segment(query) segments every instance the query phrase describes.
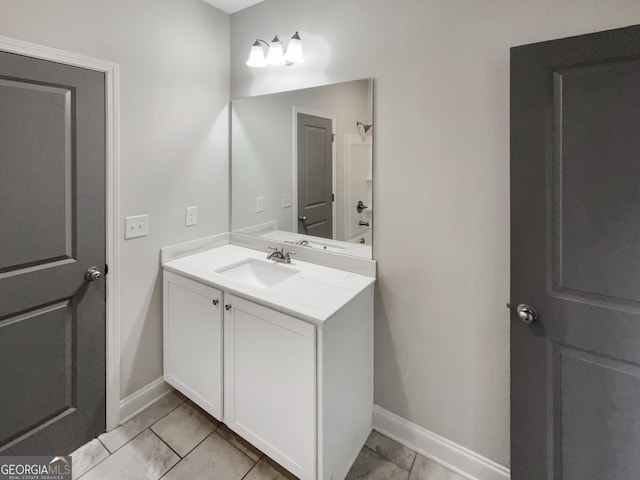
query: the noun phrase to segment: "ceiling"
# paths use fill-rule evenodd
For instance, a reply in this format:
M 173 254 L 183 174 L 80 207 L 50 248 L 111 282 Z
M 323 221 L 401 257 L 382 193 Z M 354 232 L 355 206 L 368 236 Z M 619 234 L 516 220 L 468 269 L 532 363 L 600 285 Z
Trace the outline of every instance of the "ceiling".
M 206 2 L 229 14 L 231 14 L 238 11 L 258 3 L 260 3 L 264 0 L 203 0 Z

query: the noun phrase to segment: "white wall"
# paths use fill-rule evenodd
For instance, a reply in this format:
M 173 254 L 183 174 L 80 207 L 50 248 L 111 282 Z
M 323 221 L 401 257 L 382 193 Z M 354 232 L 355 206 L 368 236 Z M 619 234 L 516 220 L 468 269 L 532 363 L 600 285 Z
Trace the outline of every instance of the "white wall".
M 374 166 L 374 256 L 379 262 L 375 333 L 375 398 L 377 404 L 506 466 L 509 462 L 509 320 L 505 304 L 509 298 L 509 46 L 640 23 L 640 3 L 636 0 L 408 0 L 327 0 L 321 1 L 269 0 L 231 16 L 231 93 L 233 98 L 372 76 L 376 79 Z M 306 64 L 289 68 L 250 69 L 244 64 L 254 38 L 289 37 L 296 29 L 301 33 Z
M 345 240 L 345 214 L 344 155 L 346 134 L 358 134 L 357 121 L 371 124 L 371 100 L 370 81 L 366 79 L 329 86 L 233 100 L 231 119 L 232 136 L 231 149 L 233 157 L 232 166 L 232 196 L 231 229 L 236 230 L 274 220 L 278 221 L 278 229 L 292 232 L 299 225 L 293 219 L 292 208 L 282 208 L 281 203 L 282 194 L 294 192 L 293 164 L 293 107 L 297 107 L 330 115 L 335 117 L 336 149 L 336 167 L 333 173 L 336 178 L 336 230 L 334 234 L 336 239 Z M 256 213 L 255 198 L 262 195 L 264 199 L 264 212 Z
M 149 213 L 150 236 L 121 243 L 121 309 L 119 313 L 121 333 L 121 397 L 129 395 L 162 375 L 161 278 L 159 268 L 159 247 L 226 231 L 228 227 L 228 116 L 229 82 L 229 16 L 198 0 L 112 0 L 99 2 L 83 0 L 0 0 L 0 35 L 95 57 L 119 63 L 121 78 L 121 188 L 121 216 Z M 198 226 L 186 229 L 184 225 L 184 206 L 198 205 Z

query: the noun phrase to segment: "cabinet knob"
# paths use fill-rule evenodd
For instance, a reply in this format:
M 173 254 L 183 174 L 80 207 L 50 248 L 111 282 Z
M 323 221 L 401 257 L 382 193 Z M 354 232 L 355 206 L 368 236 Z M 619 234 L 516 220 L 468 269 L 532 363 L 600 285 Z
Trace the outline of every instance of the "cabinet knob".
M 229 311 L 231 309 L 231 305 L 230 304 L 226 304 L 225 306 L 225 310 Z
M 212 302 L 214 306 L 217 306 L 219 304 L 219 300 L 217 299 L 213 299 Z

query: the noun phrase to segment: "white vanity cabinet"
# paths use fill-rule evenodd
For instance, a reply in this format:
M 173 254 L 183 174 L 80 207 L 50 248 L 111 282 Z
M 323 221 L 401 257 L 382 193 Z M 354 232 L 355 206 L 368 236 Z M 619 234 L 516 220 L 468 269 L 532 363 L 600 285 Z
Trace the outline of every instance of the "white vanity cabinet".
M 316 388 L 316 326 L 230 294 L 226 294 L 224 320 L 224 423 L 241 436 L 300 478 L 315 478 Z
M 229 245 L 164 264 L 164 379 L 230 428 L 302 480 L 343 480 L 371 431 L 373 398 L 373 278 L 297 261 L 293 266 L 299 273 L 269 288 L 249 286 L 232 281 L 220 274 L 226 266 L 236 264 L 245 256 L 262 261 L 262 253 Z
M 223 353 L 222 344 L 223 326 L 222 291 L 188 279 L 165 270 L 163 284 L 163 338 L 164 380 L 181 392 L 217 419 L 222 419 L 222 405 Z

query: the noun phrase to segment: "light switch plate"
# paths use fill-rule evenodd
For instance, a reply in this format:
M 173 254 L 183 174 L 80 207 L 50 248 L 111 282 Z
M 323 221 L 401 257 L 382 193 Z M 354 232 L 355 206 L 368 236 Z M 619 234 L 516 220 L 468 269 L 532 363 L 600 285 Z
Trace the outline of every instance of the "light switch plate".
M 145 215 L 131 216 L 125 218 L 125 239 L 131 239 L 139 237 L 148 236 L 148 231 L 149 217 L 146 213 Z
M 188 226 L 192 226 L 197 225 L 197 206 L 193 206 L 189 207 L 185 207 L 185 225 Z
M 292 195 L 291 193 L 287 193 L 282 195 L 282 208 L 287 208 L 292 207 Z
M 260 196 L 258 197 L 256 197 L 256 212 L 259 213 L 264 211 L 264 197 Z

